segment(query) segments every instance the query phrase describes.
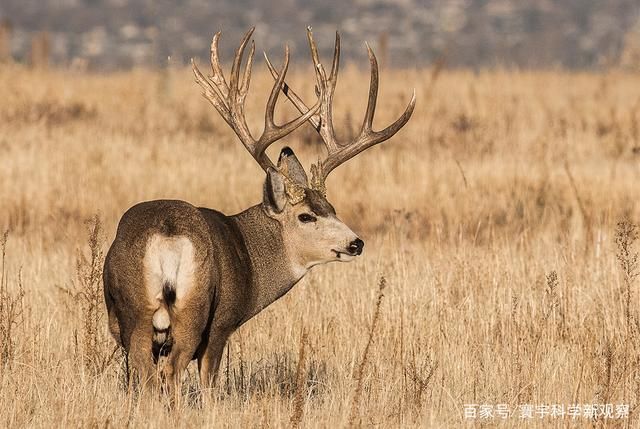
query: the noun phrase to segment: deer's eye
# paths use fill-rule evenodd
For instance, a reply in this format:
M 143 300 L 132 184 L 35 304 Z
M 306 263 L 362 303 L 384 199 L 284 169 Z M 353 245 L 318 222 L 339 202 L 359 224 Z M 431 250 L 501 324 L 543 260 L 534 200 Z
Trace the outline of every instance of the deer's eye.
M 303 213 L 298 216 L 299 221 L 303 223 L 315 222 L 317 219 L 316 217 L 310 214 L 306 213 Z

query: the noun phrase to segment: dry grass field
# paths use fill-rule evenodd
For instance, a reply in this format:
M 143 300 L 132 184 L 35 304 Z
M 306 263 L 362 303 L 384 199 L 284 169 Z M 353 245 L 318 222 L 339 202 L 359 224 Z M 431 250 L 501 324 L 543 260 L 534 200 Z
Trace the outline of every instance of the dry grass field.
M 342 427 L 346 426 L 405 427 L 637 427 L 640 401 L 640 309 L 633 226 L 640 218 L 640 76 L 615 72 L 596 74 L 562 72 L 382 70 L 377 128 L 401 114 L 415 86 L 418 103 L 412 120 L 397 136 L 339 168 L 328 182 L 328 195 L 342 219 L 367 242 L 363 256 L 351 263 L 317 266 L 289 293 L 232 335 L 221 368 L 220 382 L 203 407 L 193 367 L 185 384 L 185 403 L 169 410 L 166 399 L 125 390 L 123 356 L 107 333 L 100 275 L 103 255 L 113 238 L 120 215 L 137 201 L 173 197 L 233 214 L 260 201 L 264 174 L 202 96 L 189 70 L 137 71 L 100 75 L 53 70 L 40 72 L 10 65 L 0 67 L 0 228 L 8 233 L 2 241 L 0 304 L 0 427 Z M 357 131 L 366 103 L 368 71 L 346 67 L 340 77 L 335 113 L 342 137 Z M 629 404 L 630 418 L 550 417 L 541 405 Z M 249 126 L 260 131 L 270 79 L 261 65 L 256 69 L 248 102 Z M 308 166 L 320 153 L 313 130 L 306 126 L 269 150 L 273 156 L 283 144 L 294 146 Z M 313 95 L 311 68 L 296 64 L 289 80 L 311 102 Z M 468 404 L 508 407 L 511 417 L 465 418 Z M 277 115 L 282 121 L 294 112 L 282 97 Z M 520 418 L 527 405 L 534 406 L 534 418 Z

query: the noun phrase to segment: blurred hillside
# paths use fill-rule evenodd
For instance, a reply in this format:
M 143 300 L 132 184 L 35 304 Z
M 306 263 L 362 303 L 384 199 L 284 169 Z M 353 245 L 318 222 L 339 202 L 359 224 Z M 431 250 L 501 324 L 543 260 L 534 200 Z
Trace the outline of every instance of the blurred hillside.
M 343 36 L 344 57 L 362 59 L 366 53 L 361 42 L 366 39 L 375 46 L 387 45 L 385 63 L 396 66 L 423 65 L 444 57 L 450 66 L 468 66 L 515 65 L 525 67 L 546 67 L 589 68 L 609 65 L 637 54 L 629 52 L 629 44 L 637 44 L 640 38 L 640 3 L 636 0 L 538 0 L 336 0 L 313 2 L 298 0 L 247 0 L 225 1 L 187 0 L 1 0 L 0 19 L 10 26 L 12 35 L 9 49 L 15 60 L 27 59 L 33 34 L 47 30 L 52 61 L 63 65 L 80 59 L 94 67 L 109 68 L 162 64 L 169 55 L 179 64 L 193 56 L 206 57 L 211 34 L 218 30 L 225 31 L 221 49 L 229 56 L 245 28 L 257 25 L 256 39 L 259 51 L 279 49 L 287 41 L 294 51 L 305 50 L 293 58 L 306 58 L 304 28 L 312 25 L 323 50 L 331 50 L 333 33 L 337 28 Z

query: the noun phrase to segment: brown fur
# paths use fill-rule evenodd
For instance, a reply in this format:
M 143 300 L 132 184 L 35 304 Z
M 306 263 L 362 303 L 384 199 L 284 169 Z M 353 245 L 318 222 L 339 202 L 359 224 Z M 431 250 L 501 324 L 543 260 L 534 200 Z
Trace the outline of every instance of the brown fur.
M 106 257 L 104 273 L 105 297 L 108 309 L 110 330 L 118 342 L 129 352 L 131 364 L 143 380 L 153 379 L 154 367 L 152 348 L 153 327 L 152 318 L 157 306 L 149 297 L 145 281 L 143 261 L 149 238 L 155 234 L 187 237 L 194 246 L 195 285 L 176 307 L 171 309 L 171 333 L 173 344 L 163 371 L 166 377 L 177 381 L 191 359 L 198 359 L 202 384 L 211 383 L 216 374 L 227 338 L 241 325 L 287 292 L 303 275 L 292 269 L 292 253 L 305 255 L 298 241 L 288 239 L 285 244 L 284 228 L 293 229 L 299 213 L 311 211 L 320 216 L 329 216 L 337 220 L 332 206 L 319 193 L 307 189 L 305 201 L 295 206 L 287 204 L 285 211 L 275 214 L 267 201 L 231 217 L 207 208 L 197 208 L 183 201 L 161 200 L 140 203 L 127 211 L 121 219 L 114 242 Z M 326 262 L 332 260 L 327 249 Z

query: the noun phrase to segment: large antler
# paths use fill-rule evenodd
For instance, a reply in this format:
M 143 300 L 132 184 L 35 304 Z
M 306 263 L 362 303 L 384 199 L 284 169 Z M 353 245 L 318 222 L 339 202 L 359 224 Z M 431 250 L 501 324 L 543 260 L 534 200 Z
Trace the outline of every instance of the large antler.
M 402 115 L 392 124 L 380 131 L 373 131 L 372 124 L 377 101 L 378 87 L 378 65 L 375 55 L 367 43 L 366 45 L 371 68 L 371 76 L 367 109 L 359 134 L 353 141 L 341 143 L 337 140 L 333 126 L 332 105 L 338 74 L 340 51 L 340 35 L 336 32 L 335 47 L 331 74 L 327 78 L 319 66 L 320 62 L 317 47 L 313 39 L 311 28 L 307 27 L 307 34 L 317 80 L 324 82 L 324 96 L 321 95 L 322 85 L 316 92 L 322 99 L 322 104 L 319 112 L 311 115 L 309 120 L 320 135 L 327 149 L 327 157 L 312 167 L 314 186 L 323 188 L 325 179 L 333 169 L 370 147 L 389 139 L 405 125 L 412 115 L 416 103 L 415 89 L 410 102 Z M 282 89 L 286 96 L 302 114 L 308 114 L 314 110 L 309 108 L 282 79 L 282 73 L 278 73 L 264 54 L 269 70 L 277 82 L 282 82 Z
M 192 64 L 196 82 L 205 90 L 203 94 L 215 108 L 237 135 L 247 150 L 265 171 L 274 165 L 265 152 L 269 145 L 290 133 L 305 122 L 319 110 L 324 92 L 324 83 L 319 79 L 324 73 L 318 72 L 318 101 L 311 109 L 307 108 L 300 116 L 280 126 L 274 123 L 274 112 L 280 89 L 282 87 L 289 63 L 289 48 L 285 45 L 285 61 L 272 89 L 266 106 L 264 131 L 258 140 L 254 139 L 249 131 L 244 114 L 244 103 L 249 87 L 255 44 L 251 40 L 251 47 L 247 63 L 240 79 L 240 70 L 246 46 L 253 33 L 255 28 L 251 28 L 244 36 L 236 52 L 231 69 L 230 79 L 228 84 L 223 74 L 218 55 L 218 43 L 221 33 L 217 32 L 214 36 L 210 47 L 212 74 L 207 78 L 202 74 L 192 59 Z

